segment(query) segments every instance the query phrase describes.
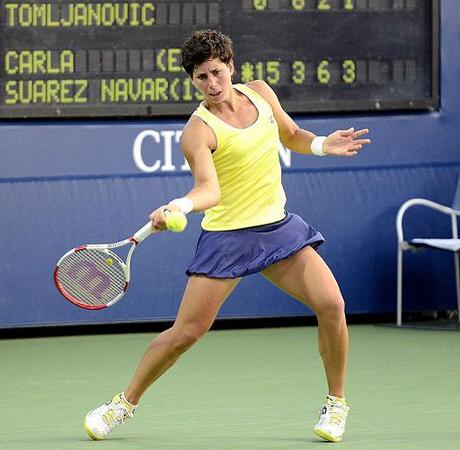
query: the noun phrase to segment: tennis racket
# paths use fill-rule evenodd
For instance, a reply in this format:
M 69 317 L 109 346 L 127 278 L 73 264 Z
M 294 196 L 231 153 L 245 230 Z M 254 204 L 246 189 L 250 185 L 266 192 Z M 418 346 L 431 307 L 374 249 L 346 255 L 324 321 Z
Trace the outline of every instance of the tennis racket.
M 57 288 L 64 297 L 73 304 L 85 309 L 96 310 L 106 308 L 115 304 L 123 297 L 128 288 L 130 280 L 130 265 L 133 252 L 139 244 L 152 234 L 151 222 L 148 222 L 131 237 L 127 239 L 113 243 L 105 244 L 88 244 L 74 248 L 61 257 L 56 266 L 54 273 L 54 281 Z M 111 250 L 129 245 L 131 246 L 127 254 L 125 261 Z M 162 211 L 165 216 L 169 214 L 168 210 Z

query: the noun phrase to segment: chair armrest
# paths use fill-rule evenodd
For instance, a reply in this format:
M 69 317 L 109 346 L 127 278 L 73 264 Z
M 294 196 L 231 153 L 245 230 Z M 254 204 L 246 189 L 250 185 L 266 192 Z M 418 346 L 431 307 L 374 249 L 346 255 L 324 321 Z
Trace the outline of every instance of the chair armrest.
M 403 229 L 402 223 L 404 215 L 409 208 L 416 205 L 424 206 L 433 209 L 450 216 L 452 220 L 452 225 L 453 237 L 457 238 L 456 233 L 456 216 L 460 216 L 460 211 L 454 209 L 450 207 L 437 203 L 433 201 L 421 198 L 415 198 L 408 200 L 402 204 L 398 211 L 396 219 L 396 227 L 398 240 L 398 244 L 404 242 Z

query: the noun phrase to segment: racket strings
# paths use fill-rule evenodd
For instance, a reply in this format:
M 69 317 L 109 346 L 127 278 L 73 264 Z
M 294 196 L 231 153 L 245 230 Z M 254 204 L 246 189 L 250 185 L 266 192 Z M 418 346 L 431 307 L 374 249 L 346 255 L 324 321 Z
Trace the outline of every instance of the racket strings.
M 69 300 L 92 307 L 104 306 L 117 299 L 125 291 L 126 285 L 126 277 L 123 265 L 114 254 L 107 250 L 89 249 L 86 249 L 71 253 L 60 263 L 57 275 L 58 283 L 61 291 Z

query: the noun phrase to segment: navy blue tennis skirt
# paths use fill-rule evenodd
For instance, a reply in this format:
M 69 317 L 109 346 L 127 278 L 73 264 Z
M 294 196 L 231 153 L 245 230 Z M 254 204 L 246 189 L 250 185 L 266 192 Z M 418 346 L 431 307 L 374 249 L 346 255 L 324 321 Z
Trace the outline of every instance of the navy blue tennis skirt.
M 236 278 L 262 271 L 269 266 L 294 254 L 306 246 L 317 247 L 324 242 L 323 236 L 300 217 L 294 214 L 288 213 L 284 219 L 275 223 L 255 227 L 226 231 L 209 231 L 203 230 L 198 240 L 195 255 L 185 270 L 188 276 L 195 274 L 203 275 L 213 278 Z

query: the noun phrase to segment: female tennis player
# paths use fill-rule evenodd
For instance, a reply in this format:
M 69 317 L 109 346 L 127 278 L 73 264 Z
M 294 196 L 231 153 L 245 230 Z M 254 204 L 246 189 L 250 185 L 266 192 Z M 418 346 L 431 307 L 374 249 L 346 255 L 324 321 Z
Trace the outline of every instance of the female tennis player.
M 352 128 L 334 132 L 328 136 L 318 136 L 299 128 L 282 108 L 275 93 L 265 82 L 259 80 L 244 84 L 232 85 L 232 76 L 235 72 L 231 39 L 217 31 L 207 30 L 193 33 L 184 43 L 182 49 L 182 65 L 204 98 L 187 123 L 182 133 L 181 148 L 191 168 L 195 183 L 193 189 L 185 195 L 155 209 L 150 215 L 153 231 L 165 229 L 163 209 L 178 210 L 184 213 L 205 211 L 195 255 L 185 271 L 189 277 L 175 323 L 153 340 L 144 355 L 129 385 L 109 402 L 88 413 L 84 421 L 85 430 L 92 439 L 103 439 L 116 427 L 131 417 L 148 387 L 173 365 L 179 357 L 209 330 L 225 300 L 244 276 L 259 272 L 269 281 L 312 309 L 318 320 L 319 351 L 324 363 L 328 392 L 314 432 L 327 441 L 341 441 L 349 408 L 345 399 L 345 384 L 348 344 L 348 335 L 342 295 L 332 273 L 315 249 L 325 240 L 320 233 L 296 215 L 285 211 L 286 198 L 281 182 L 281 169 L 278 154 L 280 143 L 295 152 L 320 155 L 354 156 L 371 140 L 361 137 L 369 133 L 367 129 L 356 131 Z

